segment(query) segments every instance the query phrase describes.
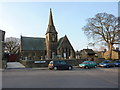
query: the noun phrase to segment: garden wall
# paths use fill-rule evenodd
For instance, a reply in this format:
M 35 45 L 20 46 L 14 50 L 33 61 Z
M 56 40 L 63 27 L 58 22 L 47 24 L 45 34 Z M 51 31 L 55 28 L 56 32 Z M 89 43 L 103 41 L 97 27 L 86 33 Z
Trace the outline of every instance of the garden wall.
M 48 65 L 51 60 L 35 60 L 37 61 L 33 60 L 20 60 L 21 65 L 22 64 L 27 68 L 41 67 L 48 67 Z M 68 64 L 69 64 L 73 66 L 77 66 L 81 63 L 87 59 L 70 59 L 68 60 L 63 60 Z M 95 62 L 100 62 L 104 60 L 102 59 L 98 61 Z M 55 59 L 54 58 L 54 60 L 55 60 Z

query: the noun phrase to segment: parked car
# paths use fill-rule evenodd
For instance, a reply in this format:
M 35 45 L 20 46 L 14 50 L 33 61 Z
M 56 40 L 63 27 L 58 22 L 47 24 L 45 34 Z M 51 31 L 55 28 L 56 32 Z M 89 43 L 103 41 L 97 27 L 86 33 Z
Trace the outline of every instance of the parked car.
M 84 61 L 83 63 L 79 64 L 79 67 L 84 68 L 88 68 L 86 69 L 90 68 L 94 68 L 93 67 L 95 68 L 97 65 L 98 64 L 94 61 Z
M 48 67 L 51 71 L 52 69 L 56 70 L 60 69 L 59 70 L 61 69 L 62 70 L 68 70 L 66 69 L 71 70 L 72 70 L 73 67 L 65 62 L 66 61 L 60 60 L 56 60 L 54 61 L 50 61 L 49 65 L 48 66 Z
M 120 60 L 116 60 L 114 63 L 116 67 L 120 67 Z
M 99 64 L 100 67 L 107 67 L 105 68 L 114 67 L 115 66 L 114 62 L 113 62 L 110 60 L 106 60 L 100 63 Z

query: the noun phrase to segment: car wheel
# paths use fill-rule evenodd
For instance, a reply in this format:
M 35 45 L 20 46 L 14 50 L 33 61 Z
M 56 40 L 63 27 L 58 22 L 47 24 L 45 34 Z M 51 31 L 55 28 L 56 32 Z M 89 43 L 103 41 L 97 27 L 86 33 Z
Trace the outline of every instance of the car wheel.
M 57 70 L 57 67 L 54 67 L 54 70 Z
M 109 68 L 108 64 L 106 67 L 107 68 Z
M 70 66 L 67 68 L 70 70 L 72 70 L 72 67 Z
M 119 67 L 120 67 L 120 65 L 116 66 Z
M 52 70 L 50 67 L 49 70 Z
M 85 66 L 85 69 L 89 69 L 89 67 L 87 66 Z
M 94 66 L 95 69 L 97 66 Z

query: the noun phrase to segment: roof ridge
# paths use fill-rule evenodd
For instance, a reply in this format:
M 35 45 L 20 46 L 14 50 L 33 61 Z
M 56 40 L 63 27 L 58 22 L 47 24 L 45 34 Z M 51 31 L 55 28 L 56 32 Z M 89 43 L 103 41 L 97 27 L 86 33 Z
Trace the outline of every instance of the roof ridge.
M 22 38 L 44 38 L 42 37 L 32 37 L 26 36 L 22 36 Z

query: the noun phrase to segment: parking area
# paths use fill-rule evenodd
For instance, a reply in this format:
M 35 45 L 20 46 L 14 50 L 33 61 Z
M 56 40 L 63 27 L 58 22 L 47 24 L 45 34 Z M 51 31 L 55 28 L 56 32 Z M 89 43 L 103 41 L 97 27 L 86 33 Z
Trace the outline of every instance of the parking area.
M 2 84 L 3 88 L 118 88 L 118 67 L 108 68 L 102 68 L 96 67 L 98 68 L 85 69 L 81 69 L 75 66 L 73 70 L 50 70 L 47 68 L 38 68 L 30 69 L 32 68 L 22 69 L 7 69 L 3 71 L 3 74 L 2 79 L 3 77 Z

